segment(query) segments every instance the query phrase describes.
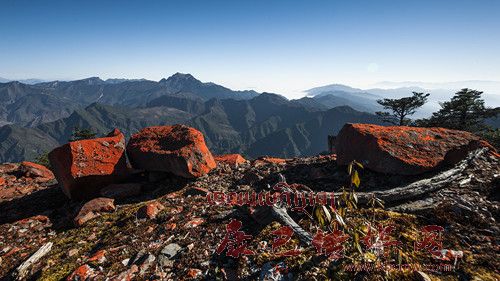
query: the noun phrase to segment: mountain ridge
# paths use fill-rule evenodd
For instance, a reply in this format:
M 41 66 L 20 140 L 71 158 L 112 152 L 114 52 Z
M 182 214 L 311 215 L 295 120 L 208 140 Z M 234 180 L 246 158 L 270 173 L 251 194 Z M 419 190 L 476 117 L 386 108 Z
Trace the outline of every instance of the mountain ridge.
M 347 122 L 381 124 L 381 120 L 372 113 L 381 109 L 376 100 L 383 97 L 400 96 L 399 90 L 374 90 L 370 93 L 363 90 L 339 84 L 314 88 L 314 96 L 290 100 L 278 94 L 249 91 L 235 91 L 211 82 L 202 82 L 190 74 L 176 73 L 157 82 L 144 79 L 104 79 L 93 77 L 72 81 L 54 81 L 30 85 L 19 82 L 0 83 L 0 123 L 1 129 L 0 140 L 4 145 L 0 146 L 0 161 L 13 161 L 32 160 L 69 140 L 75 127 L 91 129 L 99 135 L 104 135 L 116 127 L 123 131 L 127 137 L 143 127 L 162 125 L 185 124 L 198 129 L 205 135 L 207 144 L 216 154 L 239 153 L 251 158 L 263 155 L 282 157 L 312 156 L 327 150 L 327 136 L 336 134 L 342 125 Z M 430 102 L 422 108 L 427 111 L 435 110 Z
M 327 135 L 336 133 L 346 122 L 363 122 L 376 123 L 380 122 L 375 115 L 359 112 L 347 107 L 339 107 L 325 111 L 312 110 L 274 94 L 265 94 L 249 100 L 213 99 L 198 104 L 195 111 L 181 103 L 164 106 L 157 104 L 153 106 L 133 108 L 122 106 L 94 103 L 84 108 L 77 109 L 67 117 L 50 122 L 42 123 L 34 127 L 24 127 L 17 125 L 10 125 L 0 128 L 0 143 L 13 144 L 22 149 L 12 149 L 12 146 L 0 146 L 0 162 L 14 162 L 24 160 L 32 160 L 39 156 L 68 141 L 75 127 L 90 129 L 99 135 L 105 135 L 114 128 L 120 129 L 127 137 L 144 127 L 161 125 L 185 124 L 201 130 L 208 145 L 215 154 L 240 153 L 252 158 L 265 154 L 280 157 L 290 157 L 319 154 L 327 149 Z M 262 149 L 266 145 L 281 143 L 285 147 L 291 146 L 295 148 Z M 28 137 L 30 134 L 39 136 L 44 142 Z

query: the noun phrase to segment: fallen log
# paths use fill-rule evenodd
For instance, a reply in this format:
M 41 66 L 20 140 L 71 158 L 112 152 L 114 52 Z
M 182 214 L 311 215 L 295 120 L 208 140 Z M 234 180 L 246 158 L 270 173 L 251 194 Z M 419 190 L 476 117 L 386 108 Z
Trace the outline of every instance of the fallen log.
M 467 158 L 463 160 L 450 169 L 440 173 L 430 178 L 417 181 L 407 185 L 382 191 L 366 192 L 357 192 L 358 203 L 367 203 L 373 195 L 382 200 L 388 204 L 415 199 L 444 188 L 461 176 L 463 171 L 476 159 L 488 151 L 488 148 L 483 148 L 470 153 Z M 312 242 L 312 235 L 301 228 L 289 215 L 285 207 L 275 205 L 270 208 L 263 207 L 259 207 L 261 212 L 260 217 L 266 219 L 259 219 L 260 223 L 266 224 L 273 219 L 284 225 L 291 227 L 302 243 L 308 245 Z M 281 181 L 286 183 L 286 180 L 281 175 Z M 271 217 L 266 217 L 270 210 Z M 335 196 L 341 196 L 337 192 Z
M 482 148 L 470 153 L 467 158 L 463 160 L 450 169 L 440 173 L 430 178 L 417 181 L 407 185 L 394 188 L 382 191 L 364 192 L 357 192 L 358 202 L 362 204 L 367 202 L 374 196 L 379 199 L 383 200 L 387 204 L 392 204 L 398 202 L 411 200 L 423 197 L 425 195 L 442 189 L 446 187 L 451 183 L 457 180 L 461 176 L 463 171 L 470 165 L 470 163 L 488 151 L 488 148 Z

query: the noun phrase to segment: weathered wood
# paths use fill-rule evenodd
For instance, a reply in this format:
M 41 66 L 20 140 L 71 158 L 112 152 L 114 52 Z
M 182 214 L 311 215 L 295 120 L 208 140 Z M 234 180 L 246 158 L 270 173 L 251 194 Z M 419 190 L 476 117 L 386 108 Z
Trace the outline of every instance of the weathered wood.
M 441 173 L 431 178 L 421 180 L 404 186 L 393 188 L 388 190 L 371 192 L 360 192 L 356 193 L 358 198 L 358 203 L 367 203 L 370 198 L 374 195 L 378 198 L 384 200 L 385 203 L 391 203 L 411 200 L 439 190 L 447 186 L 461 176 L 463 171 L 470 165 L 470 163 L 482 155 L 489 149 L 483 148 L 470 153 L 467 158 L 460 162 L 452 168 Z M 272 217 L 283 225 L 291 227 L 302 243 L 310 246 L 312 239 L 312 235 L 307 232 L 298 225 L 288 214 L 286 208 L 274 205 L 270 210 Z M 283 175 L 282 177 L 281 181 L 285 182 Z M 336 197 L 341 194 L 335 194 Z
M 411 200 L 418 198 L 420 198 L 429 193 L 435 192 L 446 187 L 451 183 L 457 180 L 461 176 L 463 171 L 470 165 L 470 163 L 488 151 L 488 148 L 484 148 L 471 152 L 466 159 L 463 160 L 450 169 L 440 173 L 430 178 L 417 181 L 407 185 L 394 188 L 382 191 L 366 192 L 357 192 L 358 202 L 361 203 L 367 203 L 369 199 L 373 196 L 383 200 L 387 204 Z
M 48 242 L 41 247 L 31 256 L 19 266 L 16 269 L 13 274 L 13 277 L 17 280 L 24 280 L 29 272 L 30 267 L 34 264 L 36 263 L 43 257 L 51 250 L 53 244 L 52 242 Z
M 296 235 L 297 235 L 300 241 L 308 246 L 310 246 L 313 239 L 311 234 L 310 234 L 299 226 L 288 214 L 285 208 L 281 208 L 279 207 L 273 206 L 271 211 L 274 218 L 283 225 L 285 225 L 291 227 Z

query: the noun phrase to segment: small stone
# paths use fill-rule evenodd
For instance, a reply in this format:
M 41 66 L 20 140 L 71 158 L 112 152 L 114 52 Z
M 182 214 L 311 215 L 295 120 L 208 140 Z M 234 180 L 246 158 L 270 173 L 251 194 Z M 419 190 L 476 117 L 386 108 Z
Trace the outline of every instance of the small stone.
M 195 218 L 191 220 L 185 224 L 185 227 L 189 228 L 193 228 L 198 226 L 204 222 L 205 221 L 201 218 Z
M 155 262 L 156 258 L 155 256 L 149 253 L 148 253 L 140 259 L 140 267 L 139 265 L 141 275 L 145 273 L 150 266 Z
M 279 165 L 283 165 L 286 164 L 287 160 L 286 159 L 271 157 L 263 157 L 259 158 L 252 163 L 254 165 L 252 166 L 258 167 L 263 166 L 269 164 Z
M 138 268 L 137 265 L 132 265 L 129 269 L 122 272 L 116 277 L 110 280 L 115 281 L 131 280 L 136 276 L 134 275 L 138 272 Z
M 100 212 L 113 212 L 116 208 L 114 204 L 114 199 L 106 198 L 96 198 L 84 204 L 84 205 L 81 209 L 76 217 L 75 216 L 74 222 L 76 226 L 81 226 L 90 220 L 96 217 L 100 216 Z
M 54 179 L 54 174 L 46 167 L 42 165 L 26 161 L 25 161 L 20 164 L 20 165 L 19 169 L 21 173 L 23 173 L 25 177 L 31 178 L 35 179 L 36 182 L 46 182 Z
M 68 251 L 68 256 L 71 257 L 76 256 L 74 255 L 78 254 L 79 250 L 77 249 L 72 249 Z
M 141 207 L 137 212 L 137 218 L 142 219 L 152 219 L 156 217 L 158 213 L 164 209 L 165 208 L 161 203 L 157 201 L 153 201 L 153 202 L 147 204 Z
M 239 154 L 225 154 L 227 155 L 222 155 L 214 156 L 215 161 L 218 163 L 223 163 L 232 166 L 237 166 L 246 162 L 246 159 L 244 158 Z
M 171 258 L 175 256 L 181 249 L 181 246 L 175 243 L 172 243 L 166 246 L 161 250 L 161 254 L 169 258 Z
M 91 257 L 90 257 L 88 261 L 91 262 L 103 263 L 106 259 L 105 257 L 106 251 L 104 250 L 99 250 Z
M 128 265 L 136 264 L 140 264 L 140 262 L 141 258 L 145 256 L 146 254 L 145 250 L 140 250 L 136 255 L 131 258 Z
M 7 246 L 3 248 L 0 252 L 1 254 L 5 254 L 11 250 L 11 247 L 9 246 Z
M 43 215 L 37 215 L 32 217 L 29 219 L 40 222 L 41 223 L 46 223 L 50 220 L 49 219 L 47 216 Z
M 20 164 L 14 163 L 2 163 L 4 164 L 0 164 L 0 173 L 7 174 L 7 173 L 11 173 L 19 169 Z
M 66 280 L 69 281 L 74 281 L 87 280 L 87 278 L 89 278 L 93 271 L 88 265 L 84 264 L 76 269 L 75 271 L 68 276 Z
M 202 271 L 199 269 L 194 268 L 190 268 L 187 273 L 187 276 L 190 278 L 195 278 L 202 274 Z
M 160 253 L 159 258 L 159 264 L 163 267 L 170 267 L 174 264 L 172 258 L 176 256 L 179 252 L 181 250 L 181 246 L 175 243 L 171 243 L 163 248 Z

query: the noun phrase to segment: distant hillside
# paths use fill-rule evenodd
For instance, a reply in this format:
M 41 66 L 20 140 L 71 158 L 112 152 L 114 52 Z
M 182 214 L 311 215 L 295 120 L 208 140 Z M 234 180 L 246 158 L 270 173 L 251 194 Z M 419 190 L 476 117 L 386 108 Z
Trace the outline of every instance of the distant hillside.
M 5 162 L 18 162 L 22 160 L 32 160 L 42 153 L 46 152 L 50 149 L 58 146 L 59 142 L 51 137 L 43 131 L 38 129 L 20 127 L 13 125 L 7 125 L 0 128 L 0 161 Z
M 368 113 L 360 112 L 346 106 L 331 108 L 333 109 L 317 114 L 312 118 L 304 122 L 300 122 L 274 132 L 259 140 L 252 144 L 246 152 L 249 156 L 270 155 L 276 155 L 277 153 L 283 157 L 294 157 L 314 155 L 318 154 L 327 150 L 327 135 L 336 135 L 345 123 L 364 123 L 381 124 L 380 119 L 376 116 Z
M 369 112 L 374 113 L 374 112 L 382 110 L 382 107 L 377 103 L 375 98 L 370 97 L 366 97 L 359 93 L 349 93 L 341 92 L 335 91 L 337 92 L 326 92 L 320 95 L 313 97 L 317 102 L 329 108 L 332 108 L 340 106 L 349 106 L 356 110 L 365 112 Z
M 34 84 L 45 82 L 46 82 L 46 80 L 38 79 L 22 79 L 18 80 L 8 79 L 1 77 L 0 78 L 0 83 L 5 83 L 15 81 L 17 81 L 21 83 L 33 85 Z
M 145 107 L 130 107 L 105 105 L 94 103 L 83 109 L 77 109 L 67 117 L 55 121 L 43 123 L 33 127 L 22 127 L 18 125 L 10 125 L 0 128 L 0 162 L 12 161 L 31 160 L 38 155 L 49 151 L 59 145 L 67 142 L 74 128 L 90 128 L 99 135 L 104 135 L 116 127 L 123 131 L 127 137 L 145 127 L 154 125 L 185 124 L 195 127 L 204 133 L 207 144 L 213 153 L 218 154 L 238 152 L 250 157 L 256 157 L 262 154 L 283 157 L 317 154 L 327 149 L 327 135 L 336 133 L 347 122 L 379 123 L 377 117 L 371 114 L 359 112 L 347 107 L 339 107 L 324 111 L 309 108 L 275 94 L 264 93 L 249 100 L 213 99 L 207 101 L 193 100 L 191 96 L 164 97 L 153 100 Z
M 97 102 L 102 104 L 135 107 L 145 106 L 152 101 L 158 98 L 170 95 L 177 96 L 187 93 L 192 97 L 204 101 L 214 98 L 222 99 L 229 98 L 237 100 L 244 99 L 251 99 L 259 94 L 253 91 L 234 91 L 213 83 L 203 83 L 189 74 L 177 73 L 167 79 L 163 79 L 158 82 L 146 80 L 109 79 L 104 81 L 97 77 L 93 77 L 85 79 L 72 81 L 58 81 L 38 83 L 34 85 L 30 85 L 19 82 L 0 83 L 0 125 L 13 123 L 24 126 L 35 126 L 41 123 L 48 122 L 67 117 L 77 108 L 83 108 L 93 103 Z

